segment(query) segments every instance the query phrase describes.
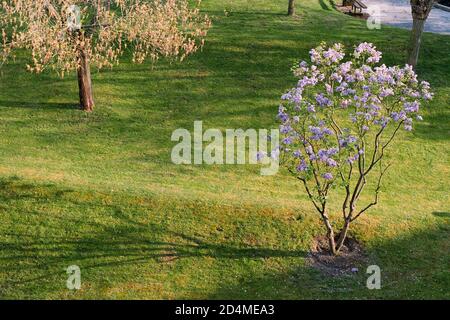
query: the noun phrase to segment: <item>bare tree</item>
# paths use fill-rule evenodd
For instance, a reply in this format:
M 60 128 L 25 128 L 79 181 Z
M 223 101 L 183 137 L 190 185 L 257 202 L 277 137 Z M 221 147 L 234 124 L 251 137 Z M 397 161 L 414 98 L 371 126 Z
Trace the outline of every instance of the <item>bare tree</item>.
M 291 16 L 295 15 L 295 0 L 289 0 L 288 5 L 288 15 Z
M 1 33 L 0 62 L 4 62 L 13 54 L 13 49 L 24 48 L 31 52 L 31 62 L 27 66 L 29 71 L 39 73 L 50 67 L 59 73 L 62 78 L 66 72 L 76 71 L 78 76 L 80 107 L 86 111 L 92 111 L 94 106 L 90 69 L 91 64 L 98 68 L 111 67 L 119 63 L 119 59 L 128 48 L 133 52 L 133 62 L 142 63 L 148 58 L 154 61 L 161 57 L 169 57 L 181 59 L 194 52 L 203 45 L 204 38 L 210 25 L 209 17 L 200 14 L 198 8 L 191 8 L 188 0 L 155 0 L 151 1 L 137 0 L 5 0 L 0 3 L 0 23 Z
M 407 54 L 407 63 L 414 67 L 417 65 L 421 43 L 421 39 L 424 28 L 425 23 L 434 4 L 436 0 L 410 0 L 411 7 L 413 20 L 413 24 L 411 36 Z

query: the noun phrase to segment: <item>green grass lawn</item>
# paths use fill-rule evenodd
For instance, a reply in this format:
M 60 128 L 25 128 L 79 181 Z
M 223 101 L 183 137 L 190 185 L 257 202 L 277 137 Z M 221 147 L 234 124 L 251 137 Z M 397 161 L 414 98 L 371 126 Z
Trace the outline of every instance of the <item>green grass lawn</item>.
M 25 54 L 0 70 L 0 298 L 87 299 L 162 299 L 201 298 L 241 299 L 364 298 L 450 298 L 450 171 L 450 36 L 424 33 L 420 63 L 417 70 L 421 79 L 430 80 L 436 96 L 413 133 L 400 135 L 401 145 L 390 153 L 395 162 L 384 184 L 380 204 L 353 225 L 353 234 L 365 244 L 371 263 L 382 268 L 382 290 L 368 290 L 365 286 L 367 266 L 361 265 L 358 275 L 329 277 L 308 266 L 305 259 L 312 239 L 325 231 L 299 183 L 284 173 L 271 177 L 260 177 L 258 166 L 175 166 L 170 160 L 172 130 L 179 128 L 192 129 L 194 120 L 204 120 L 204 128 L 268 128 L 277 126 L 274 119 L 281 94 L 296 83 L 290 71 L 293 59 L 308 58 L 308 50 L 323 41 L 343 43 L 349 47 L 364 41 L 373 42 L 384 54 L 385 64 L 403 64 L 409 31 L 382 26 L 382 30 L 367 30 L 365 22 L 336 12 L 328 0 L 298 0 L 298 17 L 290 18 L 285 15 L 287 0 L 204 0 L 201 8 L 213 17 L 214 24 L 203 50 L 181 64 L 161 61 L 154 65 L 135 65 L 125 62 L 113 70 L 93 74 L 96 110 L 90 115 L 76 109 L 78 93 L 74 74 L 60 81 L 54 73 L 34 75 L 25 72 Z M 82 273 L 82 289 L 74 292 L 66 289 L 66 267 L 79 265 Z

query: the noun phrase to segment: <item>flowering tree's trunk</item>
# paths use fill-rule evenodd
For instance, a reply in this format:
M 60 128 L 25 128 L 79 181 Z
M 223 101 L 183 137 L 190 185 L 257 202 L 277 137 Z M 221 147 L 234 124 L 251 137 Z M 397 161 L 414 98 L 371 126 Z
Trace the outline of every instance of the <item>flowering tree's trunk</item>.
M 288 7 L 288 15 L 291 16 L 295 15 L 295 0 L 289 0 Z
M 329 245 L 329 252 L 333 255 L 337 256 L 342 248 L 346 239 L 347 239 L 349 229 L 350 225 L 350 219 L 346 219 L 344 223 L 344 225 L 338 234 L 336 235 L 330 222 L 327 216 L 327 215 L 323 216 L 322 217 L 324 222 L 327 230 L 327 237 Z
M 327 213 L 323 213 L 322 216 L 322 218 L 327 230 L 327 237 L 328 239 L 330 252 L 334 255 L 337 255 L 338 253 L 337 249 L 336 251 L 335 236 L 334 231 L 332 226 L 329 220 Z
M 410 41 L 408 48 L 407 57 L 408 55 L 407 62 L 408 64 L 414 67 L 417 65 L 419 54 L 421 41 L 421 37 L 424 29 L 425 22 L 434 4 L 435 0 L 410 0 L 412 12 L 413 22 L 413 26 Z
M 339 252 L 344 244 L 345 239 L 346 240 L 348 233 L 348 232 L 350 225 L 350 219 L 346 218 L 348 219 L 345 219 L 344 225 L 339 234 L 339 237 L 336 243 L 336 247 L 335 250 L 336 254 Z
M 89 112 L 93 111 L 94 104 L 92 86 L 90 69 L 89 62 L 89 58 L 88 54 L 84 48 L 79 48 L 78 53 L 79 65 L 77 71 L 79 91 L 80 107 L 83 111 Z

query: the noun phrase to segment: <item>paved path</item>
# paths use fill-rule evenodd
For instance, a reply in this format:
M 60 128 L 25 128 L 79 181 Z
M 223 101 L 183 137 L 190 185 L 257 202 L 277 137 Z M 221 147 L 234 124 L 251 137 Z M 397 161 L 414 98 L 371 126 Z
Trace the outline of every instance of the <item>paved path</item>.
M 382 24 L 386 24 L 403 28 L 411 29 L 412 23 L 411 9 L 409 0 L 364 0 L 364 2 L 368 7 L 367 12 L 371 13 L 374 12 L 379 12 L 379 16 Z M 425 27 L 425 31 L 450 35 L 450 12 L 445 11 L 435 8 L 433 8 L 427 20 Z

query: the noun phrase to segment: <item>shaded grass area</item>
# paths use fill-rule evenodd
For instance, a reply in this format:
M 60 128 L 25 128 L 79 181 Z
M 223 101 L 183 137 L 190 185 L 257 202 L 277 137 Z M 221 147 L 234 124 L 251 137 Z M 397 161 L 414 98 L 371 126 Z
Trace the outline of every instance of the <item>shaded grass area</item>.
M 299 1 L 296 18 L 285 17 L 286 1 L 242 0 L 227 1 L 205 0 L 202 9 L 213 16 L 214 26 L 202 51 L 181 64 L 162 61 L 155 65 L 133 65 L 125 62 L 113 70 L 94 73 L 93 80 L 97 107 L 93 115 L 76 111 L 77 89 L 74 74 L 60 81 L 52 72 L 34 76 L 24 71 L 25 55 L 21 52 L 16 61 L 0 69 L 0 173 L 3 177 L 0 184 L 0 298 L 315 298 L 449 298 L 449 202 L 448 195 L 450 120 L 450 37 L 425 33 L 418 72 L 421 78 L 430 81 L 437 95 L 412 135 L 401 135 L 402 146 L 392 151 L 393 168 L 383 188 L 382 203 L 357 223 L 353 232 L 367 247 L 372 261 L 383 269 L 383 290 L 373 292 L 365 288 L 365 265 L 358 275 L 334 279 L 327 278 L 305 265 L 305 256 L 312 238 L 323 230 L 300 185 L 283 173 L 273 177 L 261 177 L 256 166 L 174 166 L 170 160 L 172 130 L 179 128 L 193 129 L 193 120 L 204 120 L 204 128 L 269 128 L 275 126 L 274 118 L 281 93 L 296 83 L 289 70 L 294 59 L 307 59 L 309 49 L 323 41 L 342 42 L 349 47 L 363 41 L 373 42 L 383 51 L 385 64 L 402 64 L 409 35 L 407 31 L 386 27 L 380 30 L 367 30 L 364 22 L 335 12 L 328 1 Z M 74 293 L 65 289 L 66 269 L 72 263 L 82 268 L 82 290 Z
M 370 291 L 365 288 L 364 265 L 360 266 L 360 274 L 335 278 L 326 276 L 304 264 L 309 242 L 320 227 L 312 217 L 298 217 L 290 210 L 283 211 L 266 208 L 219 206 L 221 214 L 217 215 L 217 205 L 209 201 L 180 201 L 151 197 L 129 197 L 121 193 L 114 195 L 95 192 L 82 192 L 49 184 L 38 185 L 26 183 L 16 177 L 0 182 L 1 210 L 15 218 L 2 224 L 2 249 L 0 255 L 1 293 L 3 297 L 50 298 L 215 298 L 231 297 L 244 299 L 249 297 L 281 299 L 312 298 L 393 298 L 448 297 L 448 255 L 440 254 L 449 250 L 449 213 L 435 213 L 435 221 L 429 221 L 427 228 L 402 235 L 395 239 L 380 239 L 369 248 L 370 262 L 383 266 L 383 291 Z M 65 288 L 66 268 L 73 264 L 80 265 L 82 272 L 82 289 L 74 294 Z

